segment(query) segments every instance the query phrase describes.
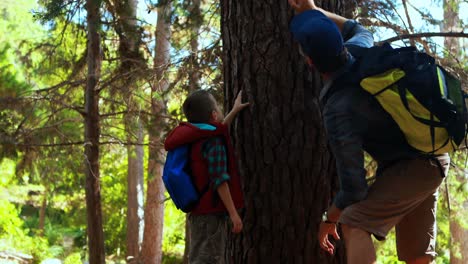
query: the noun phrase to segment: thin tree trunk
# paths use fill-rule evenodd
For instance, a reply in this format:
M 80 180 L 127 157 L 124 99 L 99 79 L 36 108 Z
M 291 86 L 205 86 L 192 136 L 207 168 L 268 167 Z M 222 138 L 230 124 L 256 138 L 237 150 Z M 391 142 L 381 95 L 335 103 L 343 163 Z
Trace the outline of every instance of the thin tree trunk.
M 137 263 L 142 241 L 142 228 L 143 188 L 143 160 L 144 152 L 142 144 L 143 143 L 144 133 L 140 117 L 137 113 L 139 109 L 138 105 L 133 98 L 138 89 L 138 83 L 146 66 L 145 60 L 139 50 L 141 39 L 136 19 L 138 2 L 137 0 L 129 0 L 127 1 L 116 1 L 115 6 L 118 25 L 117 31 L 120 41 L 119 50 L 121 61 L 119 72 L 123 80 L 121 89 L 127 108 L 127 112 L 124 117 L 125 123 L 125 132 L 127 136 L 127 159 L 128 163 L 127 176 L 127 194 L 128 198 L 127 207 L 127 234 L 126 238 L 127 252 L 127 263 Z M 134 142 L 139 143 L 134 146 Z
M 242 90 L 251 104 L 248 110 L 241 113 L 233 129 L 236 149 L 240 158 L 239 167 L 242 178 L 246 204 L 244 220 L 244 229 L 241 235 L 231 237 L 227 255 L 232 259 L 232 263 L 344 263 L 344 246 L 340 240 L 337 244 L 337 253 L 331 258 L 320 249 L 317 237 L 317 233 L 322 213 L 329 205 L 336 182 L 334 171 L 334 161 L 328 151 L 319 108 L 318 95 L 321 82 L 317 76 L 312 76 L 297 51 L 297 44 L 293 42 L 288 27 L 293 12 L 286 1 L 274 1 L 226 0 L 221 2 L 225 98 L 230 109 L 238 92 Z M 344 0 L 338 1 L 322 1 L 322 7 L 342 14 Z
M 466 218 L 459 218 L 451 217 L 450 222 L 451 245 L 450 248 L 450 264 L 464 264 L 468 263 L 468 230 L 460 224 L 460 221 L 467 221 Z M 461 213 L 457 215 L 466 215 L 468 208 L 468 200 L 465 200 L 460 206 L 459 204 L 459 209 Z M 462 179 L 465 181 L 467 179 Z
M 151 105 L 152 117 L 149 129 L 149 140 L 148 179 L 148 186 L 145 213 L 145 218 L 144 237 L 141 255 L 142 257 L 142 263 L 161 263 L 162 257 L 162 238 L 164 218 L 164 188 L 162 180 L 162 169 L 165 157 L 165 153 L 162 143 L 162 137 L 166 122 L 164 118 L 166 111 L 165 102 L 161 99 L 161 95 L 168 89 L 168 81 L 165 76 L 170 57 L 170 38 L 171 34 L 170 27 L 170 20 L 171 8 L 170 1 L 163 1 L 158 6 L 158 18 L 156 30 L 156 52 L 154 62 L 156 80 L 151 92 Z
M 190 42 L 191 54 L 189 78 L 189 83 L 190 91 L 193 91 L 199 89 L 200 74 L 199 69 L 198 56 L 199 34 L 200 28 L 203 22 L 203 18 L 201 14 L 200 5 L 201 0 L 191 0 L 190 12 L 191 11 L 190 15 L 191 37 Z
M 43 237 L 44 235 L 45 227 L 45 223 L 47 206 L 48 188 L 49 188 L 47 183 L 46 182 L 44 194 L 42 196 L 42 200 L 40 209 L 39 214 L 39 222 L 38 227 L 40 236 Z
M 191 40 L 190 39 L 191 56 L 189 78 L 189 92 L 197 90 L 200 86 L 199 81 L 200 83 L 199 60 L 198 55 L 199 35 L 200 29 L 203 22 L 203 18 L 200 11 L 201 0 L 192 0 L 190 9 Z M 188 262 L 190 243 L 190 232 L 188 222 L 188 214 L 185 220 L 185 245 L 183 257 L 183 263 L 187 264 Z
M 442 32 L 461 32 L 460 24 L 459 11 L 460 0 L 444 0 L 443 4 L 444 6 L 444 18 L 442 26 Z M 460 51 L 460 43 L 458 38 L 454 38 L 446 37 L 444 40 L 444 46 L 449 53 L 452 58 L 457 58 Z
M 128 182 L 127 191 L 128 198 L 127 209 L 127 263 L 137 263 L 137 257 L 138 258 L 142 241 L 143 219 L 143 214 L 142 210 L 144 193 L 143 188 L 143 163 L 144 153 L 143 146 L 139 145 L 138 146 L 130 145 L 127 148 L 128 161 L 127 184 Z M 137 117 L 129 116 L 133 119 L 127 122 L 126 128 L 128 136 L 128 141 L 132 142 L 143 143 L 144 132 L 141 122 Z M 136 134 L 135 137 L 131 135 Z
M 450 233 L 451 237 L 450 256 L 450 260 L 451 264 L 463 264 L 468 262 L 468 229 L 464 228 L 459 222 L 467 220 L 451 215 L 450 220 Z M 443 4 L 444 6 L 444 16 L 442 28 L 442 31 L 447 32 L 458 32 L 462 31 L 460 27 L 460 21 L 459 12 L 460 0 L 444 0 Z M 453 62 L 454 60 L 459 58 L 461 48 L 459 39 L 455 38 L 445 37 L 444 42 L 444 46 L 449 53 L 445 63 Z M 449 201 L 463 212 L 465 212 L 468 208 L 468 200 L 461 197 L 462 201 L 454 198 Z M 466 176 L 462 173 L 457 172 L 453 174 L 461 184 L 466 184 Z M 458 157 L 455 154 L 454 157 Z
M 105 256 L 104 239 L 102 217 L 99 160 L 99 143 L 100 131 L 98 82 L 100 78 L 101 62 L 101 51 L 99 30 L 100 26 L 100 14 L 101 0 L 87 0 L 86 4 L 87 16 L 88 42 L 88 54 L 87 61 L 88 67 L 87 80 L 85 94 L 85 114 L 84 118 L 85 126 L 85 158 L 84 162 L 86 179 L 86 186 L 87 228 L 89 255 L 89 262 L 92 264 L 101 264 L 105 263 Z

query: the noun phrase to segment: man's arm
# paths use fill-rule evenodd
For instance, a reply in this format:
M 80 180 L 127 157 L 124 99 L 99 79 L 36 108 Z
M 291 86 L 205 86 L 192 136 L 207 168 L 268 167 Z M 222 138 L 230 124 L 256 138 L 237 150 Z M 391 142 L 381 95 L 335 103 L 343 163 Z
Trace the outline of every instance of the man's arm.
M 348 22 L 348 19 L 339 15 L 330 12 L 316 6 L 314 0 L 288 0 L 289 4 L 294 8 L 297 14 L 309 10 L 317 10 L 323 13 L 324 14 L 336 24 L 340 30 L 341 31 L 343 31 L 344 25 L 347 20 Z
M 235 100 L 234 105 L 232 109 L 226 116 L 223 121 L 223 124 L 227 125 L 229 127 L 236 115 L 242 110 L 250 104 L 248 103 L 242 103 L 242 91 L 240 91 Z
M 364 168 L 364 159 L 362 147 L 362 140 L 353 130 L 353 120 L 348 110 L 346 98 L 350 96 L 349 94 L 336 94 L 329 98 L 323 112 L 325 126 L 331 149 L 335 157 L 337 170 L 340 182 L 340 189 L 336 196 L 332 205 L 327 210 L 327 221 L 320 222 L 318 237 L 321 248 L 333 256 L 336 247 L 330 241 L 329 236 L 333 236 L 336 240 L 340 239 L 337 230 L 336 225 L 344 208 L 365 198 L 367 191 L 367 183 L 365 178 L 366 172 Z

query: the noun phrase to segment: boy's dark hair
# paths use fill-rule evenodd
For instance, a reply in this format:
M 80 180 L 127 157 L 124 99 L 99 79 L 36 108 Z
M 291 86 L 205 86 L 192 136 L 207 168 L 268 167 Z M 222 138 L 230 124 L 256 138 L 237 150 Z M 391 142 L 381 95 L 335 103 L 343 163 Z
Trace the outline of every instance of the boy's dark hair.
M 198 90 L 191 93 L 186 99 L 183 104 L 183 111 L 188 121 L 192 123 L 206 123 L 210 121 L 212 111 L 216 110 L 216 107 L 213 96 L 208 91 L 204 90 Z

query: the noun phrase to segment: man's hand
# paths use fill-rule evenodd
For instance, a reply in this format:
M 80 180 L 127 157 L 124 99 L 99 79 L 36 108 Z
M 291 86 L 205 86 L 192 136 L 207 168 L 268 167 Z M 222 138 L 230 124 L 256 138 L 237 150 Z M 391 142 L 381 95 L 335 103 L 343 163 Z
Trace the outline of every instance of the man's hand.
M 288 0 L 288 1 L 291 6 L 296 12 L 296 13 L 300 13 L 304 11 L 313 9 L 317 9 L 316 4 L 315 6 L 314 0 Z
M 232 232 L 237 234 L 241 232 L 243 227 L 243 224 L 241 219 L 237 212 L 234 215 L 230 216 L 230 218 L 232 222 Z
M 320 247 L 331 255 L 333 255 L 335 250 L 335 249 L 334 245 L 330 242 L 329 237 L 329 235 L 332 235 L 336 240 L 340 240 L 340 238 L 337 232 L 336 225 L 337 224 L 321 222 L 320 224 L 318 236 Z

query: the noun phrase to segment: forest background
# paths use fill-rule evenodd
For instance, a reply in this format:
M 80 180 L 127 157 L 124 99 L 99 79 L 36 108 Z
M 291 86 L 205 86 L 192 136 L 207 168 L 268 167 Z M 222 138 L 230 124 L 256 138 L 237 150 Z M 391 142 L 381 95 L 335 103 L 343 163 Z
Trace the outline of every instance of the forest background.
M 183 263 L 187 261 L 185 245 L 191 242 L 186 238 L 185 214 L 175 208 L 164 191 L 160 177 L 165 154 L 162 145 L 165 134 L 183 119 L 180 106 L 188 92 L 201 88 L 211 90 L 227 110 L 239 88 L 246 90 L 246 100 L 262 105 L 257 99 L 268 98 L 271 91 L 233 85 L 231 77 L 246 69 L 233 67 L 236 58 L 230 52 L 235 49 L 235 36 L 249 34 L 250 27 L 235 27 L 226 10 L 242 10 L 232 1 L 180 0 L 165 1 L 99 0 L 2 0 L 0 7 L 0 263 L 40 263 L 54 259 L 60 263 Z M 440 63 L 461 79 L 466 90 L 468 65 L 467 48 L 468 1 L 456 0 L 378 0 L 368 1 L 316 1 L 320 6 L 329 7 L 342 4 L 341 13 L 356 19 L 373 31 L 377 42 L 390 41 L 395 46 L 414 45 L 436 57 Z M 466 263 L 468 252 L 468 215 L 466 150 L 453 154 L 452 169 L 441 190 L 437 217 L 439 222 L 437 263 Z M 255 217 L 246 217 L 246 230 L 254 230 L 252 237 L 267 243 L 272 252 L 276 246 L 283 252 L 280 258 L 293 259 L 300 253 L 286 250 L 287 238 L 279 246 L 274 238 L 257 230 L 278 230 L 280 224 L 265 219 L 273 218 L 277 210 L 262 211 L 264 200 L 251 199 Z M 233 136 L 240 156 L 241 171 L 246 175 L 253 163 L 268 166 L 285 156 L 264 148 L 258 156 L 250 157 L 248 147 L 241 146 L 250 139 L 241 132 L 255 116 L 256 105 L 236 120 Z M 248 251 L 232 242 L 232 254 L 247 259 L 241 263 L 265 263 L 265 249 L 252 243 Z M 389 238 L 385 243 L 376 243 L 380 263 L 397 263 L 393 239 Z M 285 1 L 258 1 L 255 7 L 274 10 L 287 20 L 294 14 Z M 337 180 L 325 177 L 327 189 L 322 200 L 309 199 L 308 205 L 321 211 L 329 200 Z M 263 196 L 263 180 L 276 174 L 257 173 L 246 188 L 247 198 L 257 191 Z M 284 196 L 296 196 L 278 186 L 295 177 L 285 170 L 270 187 Z M 335 258 L 324 257 L 314 245 L 313 263 L 344 263 L 339 253 Z M 306 69 L 297 53 L 297 46 L 288 35 L 287 53 L 297 54 L 288 60 Z M 294 83 L 294 87 L 319 89 L 321 81 L 304 71 L 304 76 L 315 81 Z M 284 114 L 273 107 L 265 112 L 265 122 Z M 332 161 L 324 159 L 320 171 L 333 176 Z M 308 225 L 303 214 L 292 213 L 290 221 Z M 327 151 L 318 142 L 312 150 L 314 154 L 328 157 Z M 367 167 L 370 180 L 376 165 L 368 158 Z M 255 82 L 271 85 L 264 76 L 254 75 Z M 316 223 L 321 214 L 311 211 L 310 222 Z M 250 14 L 259 25 L 268 24 L 255 16 L 258 9 Z M 264 144 L 271 140 L 281 147 L 284 140 L 267 138 Z M 292 109 L 300 108 L 300 102 L 291 99 Z M 284 57 L 278 57 L 277 63 L 281 69 Z M 293 142 L 293 148 L 298 149 L 302 142 Z M 273 37 L 261 35 L 266 42 Z M 308 263 L 305 258 L 296 263 Z M 321 132 L 316 132 L 322 143 Z M 289 34 L 285 28 L 280 34 Z M 322 129 L 318 120 L 317 131 Z M 304 189 L 305 195 L 312 190 Z

